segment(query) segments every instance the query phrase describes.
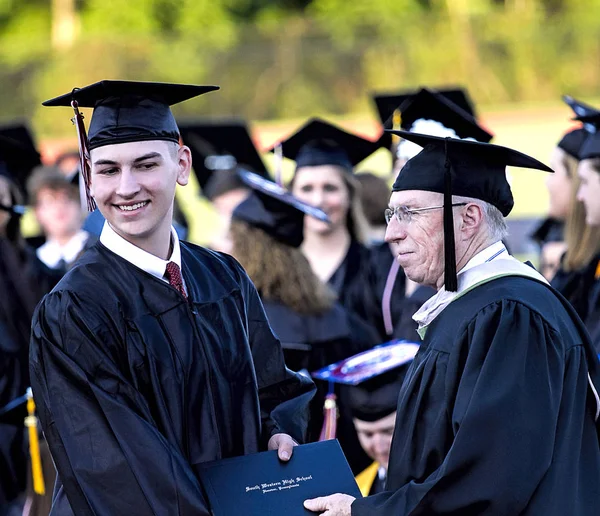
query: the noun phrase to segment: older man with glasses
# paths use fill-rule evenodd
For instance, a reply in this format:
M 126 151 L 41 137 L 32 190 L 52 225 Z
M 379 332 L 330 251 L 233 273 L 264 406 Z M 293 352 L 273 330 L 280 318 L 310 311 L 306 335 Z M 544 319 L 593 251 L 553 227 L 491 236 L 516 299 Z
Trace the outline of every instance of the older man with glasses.
M 454 139 L 445 139 L 397 131 L 398 135 L 425 148 L 407 163 L 397 177 L 386 215 L 388 223 L 386 238 L 409 279 L 436 288 L 438 293 L 426 302 L 414 316 L 423 342 L 400 391 L 385 492 L 361 499 L 339 494 L 305 501 L 306 508 L 329 516 L 450 515 L 596 515 L 600 506 L 600 450 L 598 429 L 600 376 L 598 360 L 583 325 L 569 304 L 532 268 L 511 257 L 501 241 L 507 232 L 504 219 L 513 207 L 513 197 L 504 171 L 507 165 L 551 171 L 547 166 L 521 153 L 500 146 Z

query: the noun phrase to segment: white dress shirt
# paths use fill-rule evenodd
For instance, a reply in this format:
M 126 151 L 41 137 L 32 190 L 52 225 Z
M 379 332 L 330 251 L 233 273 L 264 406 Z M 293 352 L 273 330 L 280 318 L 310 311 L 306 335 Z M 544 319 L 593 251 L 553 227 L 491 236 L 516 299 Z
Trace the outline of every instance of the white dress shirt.
M 77 258 L 83 249 L 90 235 L 88 232 L 81 230 L 76 234 L 65 244 L 61 246 L 58 242 L 51 240 L 46 241 L 43 245 L 38 248 L 36 252 L 37 256 L 44 264 L 50 268 L 57 268 L 62 260 L 67 265 L 72 264 Z
M 113 230 L 108 222 L 105 222 L 100 237 L 100 242 L 111 251 L 120 256 L 138 268 L 167 283 L 169 283 L 165 276 L 166 267 L 169 262 L 175 262 L 182 271 L 180 242 L 175 229 L 171 227 L 172 254 L 168 260 L 164 260 L 140 248 L 129 242 L 119 235 Z M 187 289 L 184 280 L 183 285 L 187 294 Z

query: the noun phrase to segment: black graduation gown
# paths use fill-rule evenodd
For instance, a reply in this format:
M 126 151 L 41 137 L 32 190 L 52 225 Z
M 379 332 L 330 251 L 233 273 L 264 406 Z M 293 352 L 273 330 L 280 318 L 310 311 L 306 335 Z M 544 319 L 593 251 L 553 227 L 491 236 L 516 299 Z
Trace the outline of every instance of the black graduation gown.
M 27 246 L 18 248 L 15 243 L 4 238 L 0 238 L 0 408 L 4 407 L 14 400 L 24 395 L 29 385 L 28 356 L 31 327 L 31 319 L 36 305 L 43 295 L 51 290 L 60 277 L 44 266 L 35 255 L 35 251 Z M 23 418 L 14 418 L 0 422 L 0 508 L 15 498 L 25 489 L 27 460 L 27 455 L 24 443 L 24 433 Z
M 596 352 L 600 354 L 600 278 L 595 280 L 590 290 L 589 303 L 589 310 L 585 322 L 586 328 L 590 334 Z
M 600 506 L 600 450 L 595 397 L 588 383 L 588 373 L 595 383 L 596 391 L 600 389 L 599 364 L 581 322 L 568 304 L 547 286 L 534 280 L 513 276 L 493 280 L 468 292 L 449 305 L 430 325 L 417 355 L 407 374 L 399 398 L 398 411 L 385 493 L 353 502 L 352 516 L 451 515 L 471 515 L 508 516 L 521 515 L 568 516 L 596 515 Z
M 360 319 L 337 304 L 320 316 L 300 314 L 276 301 L 263 300 L 266 312 L 272 328 L 282 345 L 287 366 L 294 371 L 305 370 L 310 373 L 328 365 L 344 359 L 371 348 L 379 343 L 375 332 Z M 363 451 L 355 431 L 351 416 L 340 397 L 339 389 L 335 389 L 338 399 L 339 416 L 337 437 L 354 472 L 360 471 L 372 461 Z M 328 393 L 328 386 L 326 382 L 316 381 L 317 392 L 311 403 L 308 441 L 313 442 L 318 440 L 324 422 L 323 413 L 325 397 Z
M 42 425 L 59 473 L 53 514 L 168 515 L 208 515 L 208 511 L 198 479 L 197 466 L 203 462 L 265 450 L 267 441 L 274 433 L 285 432 L 301 443 L 306 429 L 307 408 L 314 391 L 313 382 L 285 368 L 281 346 L 272 333 L 255 288 L 239 264 L 230 257 L 181 242 L 182 269 L 189 295 L 188 302 L 171 286 L 127 262 L 97 242 L 38 307 L 32 324 L 31 379 Z
M 332 275 L 328 281 L 328 285 L 332 288 L 337 295 L 339 303 L 347 309 L 355 313 L 364 319 L 361 306 L 363 302 L 361 294 L 368 296 L 370 292 L 365 292 L 365 286 L 368 285 L 368 265 L 370 257 L 370 253 L 369 249 L 357 241 L 352 240 L 348 249 L 346 256 L 340 265 Z

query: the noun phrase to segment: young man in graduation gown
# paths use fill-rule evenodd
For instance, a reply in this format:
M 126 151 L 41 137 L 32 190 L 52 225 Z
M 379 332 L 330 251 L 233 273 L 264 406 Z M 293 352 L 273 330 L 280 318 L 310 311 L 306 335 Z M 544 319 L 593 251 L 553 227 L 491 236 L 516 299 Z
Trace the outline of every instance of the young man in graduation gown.
M 454 514 L 576 516 L 597 514 L 600 503 L 600 451 L 598 426 L 600 379 L 598 359 L 580 319 L 566 301 L 535 270 L 510 256 L 501 242 L 505 229 L 504 218 L 511 210 L 514 201 L 505 174 L 505 165 L 549 170 L 540 162 L 510 149 L 494 145 L 397 132 L 425 149 L 406 164 L 394 184 L 389 206 L 387 240 L 393 243 L 398 259 L 409 279 L 436 287 L 438 291 L 415 315 L 423 341 L 400 391 L 385 492 L 358 501 L 342 493 L 305 502 L 307 508 L 331 516 L 445 515 Z
M 53 514 L 209 515 L 198 476 L 199 463 L 271 449 L 277 450 L 281 460 L 289 460 L 294 443 L 303 441 L 307 406 L 314 392 L 313 383 L 285 368 L 280 344 L 272 333 L 256 291 L 243 269 L 231 258 L 179 240 L 171 225 L 175 186 L 187 184 L 191 163 L 189 148 L 179 145 L 179 132 L 169 106 L 217 88 L 209 87 L 114 81 L 103 81 L 50 101 L 46 105 L 69 105 L 73 100 L 94 110 L 89 129 L 91 171 L 90 192 L 106 220 L 99 242 L 89 250 L 39 306 L 33 322 L 31 349 L 31 377 L 40 417 L 58 472 Z

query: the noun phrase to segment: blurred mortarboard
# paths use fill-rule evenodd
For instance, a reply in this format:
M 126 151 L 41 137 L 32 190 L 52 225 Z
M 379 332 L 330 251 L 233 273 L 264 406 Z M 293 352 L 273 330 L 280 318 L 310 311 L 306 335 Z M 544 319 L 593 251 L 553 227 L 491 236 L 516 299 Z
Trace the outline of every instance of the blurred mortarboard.
M 584 124 L 584 128 L 590 133 L 583 143 L 580 150 L 579 155 L 580 160 L 596 158 L 600 157 L 600 111 L 599 111 L 587 106 L 588 109 L 582 114 L 575 117 L 576 120 L 580 121 Z
M 576 159 L 580 159 L 580 155 L 584 144 L 590 134 L 596 132 L 596 127 L 591 121 L 586 121 L 582 127 L 574 129 L 566 133 L 559 142 L 557 146 Z M 575 119 L 581 121 L 593 119 L 600 113 L 598 110 L 589 105 L 577 100 L 569 96 L 565 95 L 561 98 L 572 110 L 575 115 Z
M 43 106 L 61 106 L 70 107 L 72 100 L 76 100 L 80 108 L 86 107 L 94 109 L 88 130 L 89 148 L 93 149 L 105 145 L 152 140 L 161 140 L 179 142 L 179 131 L 170 106 L 217 89 L 219 87 L 149 82 L 104 80 L 82 88 L 76 88 L 71 92 L 44 102 Z
M 292 135 L 280 142 L 282 149 L 283 156 L 296 161 L 296 168 L 309 166 L 333 165 L 342 167 L 350 173 L 355 166 L 373 153 L 381 146 L 379 141 L 372 141 L 346 131 L 321 119 L 312 118 Z M 270 151 L 274 151 L 274 146 Z
M 345 385 L 344 398 L 347 402 L 354 417 L 362 421 L 373 422 L 379 420 L 396 411 L 399 393 L 406 373 L 419 348 L 419 344 L 403 341 L 393 341 L 326 367 L 312 374 L 313 378 L 338 383 Z
M 0 176 L 3 176 L 12 181 L 19 189 L 25 198 L 27 197 L 26 183 L 34 168 L 41 164 L 40 156 L 35 147 L 32 139 L 19 131 L 7 130 L 0 130 Z M 17 137 L 24 137 L 23 141 L 4 134 L 10 134 Z
M 387 128 L 393 128 L 389 124 L 395 111 L 399 109 L 405 102 L 418 94 L 420 89 L 415 90 L 406 90 L 394 93 L 376 93 L 371 96 L 374 100 L 381 123 Z M 474 105 L 465 88 L 455 87 L 453 88 L 441 88 L 439 89 L 429 88 L 429 90 L 442 96 L 466 112 L 473 117 L 476 117 Z
M 531 234 L 531 239 L 535 241 L 540 247 L 549 242 L 564 242 L 564 222 L 550 217 L 547 217 L 539 224 Z
M 442 95 L 423 87 L 418 93 L 410 97 L 401 107 L 401 128 L 409 132 L 417 120 L 432 120 L 440 123 L 446 128 L 454 131 L 459 138 L 472 138 L 478 141 L 487 143 L 494 137 L 479 125 L 474 117 L 468 112 Z
M 445 288 L 449 291 L 456 291 L 457 287 L 452 206 L 452 195 L 470 197 L 484 201 L 494 206 L 506 217 L 512 209 L 514 202 L 511 190 L 506 177 L 506 166 L 536 169 L 548 172 L 554 172 L 550 168 L 534 158 L 512 149 L 487 143 L 450 138 L 442 138 L 403 131 L 390 131 L 393 133 L 422 147 L 422 151 L 407 162 L 400 172 L 392 188 L 394 192 L 412 190 L 419 190 L 442 193 L 444 198 L 445 272 Z
M 307 214 L 322 221 L 329 222 L 328 217 L 322 210 L 302 202 L 282 187 L 277 184 L 249 171 L 237 169 L 241 179 L 251 190 L 251 194 L 235 208 L 232 218 L 244 222 L 265 232 L 280 242 L 293 247 L 299 247 L 303 240 L 304 215 Z
M 229 120 L 225 121 L 203 121 L 180 124 L 181 137 L 184 143 L 189 146 L 192 154 L 192 165 L 204 195 L 210 200 L 224 193 L 244 186 L 235 170 L 239 165 L 264 177 L 268 178 L 268 172 L 253 141 L 247 124 L 241 120 Z

